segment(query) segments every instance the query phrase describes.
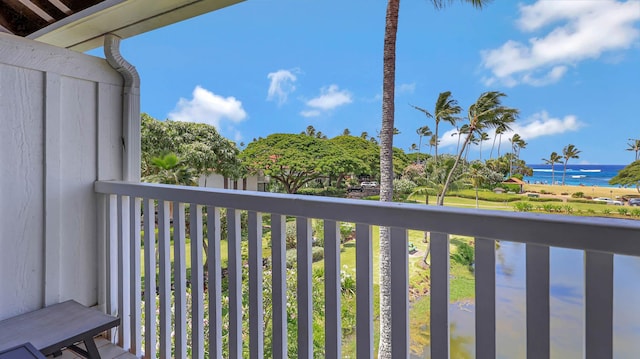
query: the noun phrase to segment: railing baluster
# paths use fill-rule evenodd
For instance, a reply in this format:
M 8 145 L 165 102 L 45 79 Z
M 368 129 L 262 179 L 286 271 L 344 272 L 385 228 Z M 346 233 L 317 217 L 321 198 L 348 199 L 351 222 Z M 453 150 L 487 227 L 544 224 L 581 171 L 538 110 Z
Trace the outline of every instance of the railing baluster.
M 605 359 L 613 357 L 613 271 L 614 267 L 613 260 L 613 254 L 599 252 L 585 251 L 585 359 Z
M 128 351 L 130 347 L 130 332 L 131 328 L 130 305 L 130 280 L 131 276 L 130 265 L 130 235 L 129 196 L 119 196 L 118 211 L 119 224 L 118 233 L 118 280 L 119 284 L 118 293 L 118 299 L 119 315 L 121 322 L 118 334 L 118 342 L 121 347 Z
M 312 267 L 311 252 L 312 243 L 311 224 L 311 219 L 298 217 L 296 220 L 297 244 L 297 294 L 298 316 L 298 358 L 307 359 L 313 358 L 313 332 L 312 321 L 313 317 L 312 296 L 312 275 L 311 271 Z
M 358 358 L 373 358 L 373 271 L 373 263 L 371 226 L 357 223 L 356 226 L 356 327 L 356 335 L 357 339 L 356 352 Z
M 264 345 L 263 290 L 263 269 L 262 242 L 262 214 L 252 211 L 248 211 L 248 245 L 249 267 L 249 327 L 250 337 L 249 341 L 250 353 L 250 358 L 263 358 L 264 354 Z
M 107 290 L 107 313 L 113 315 L 118 315 L 118 302 L 119 274 L 120 268 L 118 264 L 118 225 L 119 221 L 118 212 L 118 196 L 114 195 L 110 195 L 108 201 L 108 206 L 107 211 L 109 218 L 109 222 L 107 226 L 107 246 L 106 251 L 108 255 L 107 266 L 107 281 L 108 285 Z M 109 333 L 111 341 L 116 342 L 116 329 L 114 328 Z
M 156 345 L 157 341 L 156 336 L 156 275 L 155 232 L 155 201 L 151 199 L 145 199 L 143 203 L 144 205 L 144 260 L 145 266 L 144 270 L 145 280 L 144 290 L 145 312 L 145 346 L 144 350 L 146 358 L 156 359 Z
M 129 259 L 131 271 L 130 288 L 130 310 L 131 316 L 130 327 L 131 339 L 130 352 L 137 355 L 141 354 L 141 343 L 142 339 L 141 334 L 141 272 L 140 268 L 141 238 L 140 232 L 141 198 L 132 198 L 130 201 L 130 257 Z
M 403 358 L 409 358 L 409 333 L 408 328 L 409 323 L 408 314 L 409 303 L 408 292 L 408 241 L 407 230 L 402 228 L 391 228 L 391 322 L 391 336 L 393 352 L 394 357 Z
M 221 277 L 220 221 L 220 212 L 218 208 L 211 206 L 207 206 L 207 225 L 208 247 L 207 259 L 208 265 L 208 280 L 209 302 L 209 350 L 211 358 L 222 358 L 222 306 Z
M 191 202 L 190 207 L 191 272 L 191 295 L 192 299 L 191 310 L 192 330 L 191 335 L 192 339 L 191 346 L 192 347 L 191 358 L 204 359 L 204 321 L 203 256 L 203 242 L 202 219 L 202 206 Z
M 228 207 L 227 212 L 228 238 L 228 268 L 229 290 L 229 355 L 231 359 L 237 359 L 242 358 L 242 351 L 243 347 L 242 336 L 242 271 L 241 248 L 241 230 L 240 211 Z
M 549 247 L 531 244 L 526 244 L 526 323 L 527 327 L 526 331 L 527 341 L 527 358 L 549 358 L 550 353 L 550 266 Z
M 170 202 L 159 200 L 158 207 L 158 228 L 159 270 L 159 288 L 160 320 L 159 326 L 160 334 L 160 342 L 159 353 L 161 359 L 167 359 L 172 358 L 171 349 L 172 344 L 171 339 L 172 326 L 171 325 L 171 272 L 170 249 Z
M 341 248 L 339 224 L 336 221 L 324 220 L 324 260 L 325 282 L 325 356 L 329 358 L 338 358 L 342 357 L 342 351 L 341 347 L 342 337 L 341 312 L 341 267 L 340 256 Z
M 476 312 L 476 357 L 480 359 L 496 357 L 496 319 L 495 310 L 496 306 L 495 295 L 495 241 L 489 239 L 475 238 L 475 271 L 476 283 L 475 288 L 476 300 L 475 304 Z
M 431 339 L 431 358 L 449 358 L 450 354 L 449 333 L 450 335 L 449 316 L 449 240 L 448 234 L 442 233 L 430 232 L 431 283 L 431 291 L 430 295 L 431 307 L 431 321 L 430 325 Z
M 286 217 L 281 215 L 271 214 L 271 221 L 272 251 L 272 298 L 273 324 L 273 358 L 288 358 L 287 349 L 287 283 L 286 278 L 287 274 L 286 259 Z
M 175 307 L 174 311 L 175 319 L 175 348 L 174 357 L 179 358 L 186 358 L 187 354 L 186 307 L 186 249 L 185 226 L 185 203 L 175 201 L 174 204 L 173 222 L 174 226 L 174 231 L 173 235 L 174 241 L 174 280 L 175 286 L 174 295 Z

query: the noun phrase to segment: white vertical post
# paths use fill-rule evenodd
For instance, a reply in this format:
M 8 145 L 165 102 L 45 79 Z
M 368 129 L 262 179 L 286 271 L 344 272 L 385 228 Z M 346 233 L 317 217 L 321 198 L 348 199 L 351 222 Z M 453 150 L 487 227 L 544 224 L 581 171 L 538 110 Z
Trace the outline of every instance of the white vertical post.
M 431 331 L 431 358 L 450 358 L 450 344 L 449 308 L 449 239 L 447 234 L 432 232 L 430 234 L 431 258 L 431 323 L 430 327 Z
M 495 309 L 496 305 L 495 298 L 495 241 L 489 239 L 475 238 L 475 267 L 476 283 L 475 287 L 476 301 L 476 358 L 481 359 L 496 358 L 496 320 Z
M 204 299 L 203 266 L 203 242 L 202 219 L 202 206 L 192 203 L 190 205 L 190 228 L 191 250 L 191 286 L 192 302 L 191 307 L 192 329 L 191 333 L 192 341 L 191 346 L 192 350 L 191 354 L 191 358 L 204 359 Z
M 119 196 L 118 214 L 119 222 L 118 235 L 118 265 L 119 269 L 118 273 L 119 277 L 118 296 L 119 315 L 121 322 L 118 334 L 118 342 L 121 347 L 128 351 L 130 347 L 131 312 L 130 301 L 131 294 L 130 289 L 131 270 L 130 265 L 130 221 L 129 206 L 130 198 L 127 196 Z
M 262 214 L 252 211 L 248 211 L 248 244 L 249 266 L 249 331 L 250 335 L 249 344 L 251 358 L 262 358 L 264 353 L 264 339 L 263 286 L 263 276 L 262 235 Z
M 131 274 L 130 283 L 130 310 L 131 316 L 130 327 L 131 339 L 130 352 L 137 355 L 141 354 L 142 337 L 141 332 L 141 265 L 140 261 L 141 247 L 141 225 L 140 221 L 141 217 L 141 198 L 131 198 L 130 203 L 130 258 L 129 258 Z
M 341 273 L 340 254 L 341 246 L 339 225 L 336 221 L 324 220 L 324 259 L 325 281 L 325 356 L 331 358 L 338 358 L 342 357 L 341 344 L 342 340 L 341 305 Z
M 286 220 L 284 216 L 276 214 L 271 214 L 272 251 L 272 301 L 273 323 L 273 358 L 288 358 L 287 349 L 287 286 L 286 277 L 287 273 L 286 260 L 286 241 L 285 237 L 286 231 Z
M 357 340 L 356 349 L 357 358 L 373 358 L 373 267 L 372 242 L 371 226 L 357 223 L 356 226 L 356 326 L 357 324 L 356 335 Z
M 208 280 L 209 302 L 209 347 L 210 357 L 217 358 L 222 358 L 222 313 L 221 270 L 220 227 L 220 212 L 218 208 L 211 206 L 207 206 L 207 226 L 208 248 L 207 258 L 208 260 Z
M 550 357 L 550 270 L 549 247 L 526 243 L 526 310 L 527 358 L 538 358 L 542 359 Z
M 174 241 L 174 277 L 175 289 L 174 293 L 175 301 L 175 347 L 174 358 L 187 358 L 186 307 L 186 293 L 187 289 L 186 284 L 186 249 L 185 226 L 185 203 L 175 201 L 174 204 L 174 231 L 173 235 Z
M 155 359 L 156 355 L 157 332 L 156 331 L 156 275 L 155 232 L 155 204 L 153 199 L 144 199 L 144 260 L 145 266 L 144 270 L 145 278 L 145 294 L 144 298 L 145 302 L 145 346 L 144 350 L 146 358 Z
M 585 273 L 585 359 L 611 359 L 613 356 L 613 271 L 614 267 L 613 260 L 613 254 L 598 252 L 586 251 L 584 259 Z
M 118 265 L 118 195 L 109 195 L 107 212 L 109 219 L 107 227 L 107 239 L 106 250 L 108 255 L 107 264 L 107 309 L 107 313 L 111 315 L 118 315 L 119 309 L 118 305 L 119 287 L 119 276 L 118 274 L 121 269 Z M 114 328 L 109 333 L 111 341 L 116 342 L 116 329 Z
M 159 353 L 161 359 L 167 359 L 172 358 L 171 345 L 172 347 L 171 336 L 172 329 L 171 322 L 171 272 L 170 249 L 170 202 L 159 200 L 158 209 L 158 235 L 159 269 L 159 281 L 158 285 L 159 289 L 160 317 L 160 342 Z
M 305 218 L 296 218 L 297 245 L 297 289 L 298 321 L 298 358 L 305 359 L 309 359 L 313 358 L 313 326 L 312 287 L 312 267 L 311 248 L 312 246 L 311 219 Z
M 409 278 L 408 271 L 408 243 L 407 230 L 403 228 L 391 228 L 391 308 L 391 338 L 394 357 L 405 358 L 409 357 L 409 324 L 408 311 L 409 307 L 408 288 L 408 282 Z
M 229 355 L 231 359 L 237 359 L 242 358 L 243 343 L 242 336 L 242 271 L 241 248 L 241 227 L 240 211 L 232 208 L 227 208 L 228 242 L 228 271 L 229 293 Z

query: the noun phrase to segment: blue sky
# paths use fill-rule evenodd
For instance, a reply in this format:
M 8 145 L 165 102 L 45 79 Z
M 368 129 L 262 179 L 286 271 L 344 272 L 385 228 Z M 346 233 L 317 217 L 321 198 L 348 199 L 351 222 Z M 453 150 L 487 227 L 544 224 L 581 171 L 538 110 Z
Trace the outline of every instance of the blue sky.
M 464 109 L 463 114 L 482 92 L 496 90 L 507 94 L 503 104 L 520 109 L 520 116 L 513 128 L 529 143 L 520 156 L 530 164 L 541 163 L 541 159 L 571 143 L 581 150 L 580 158 L 572 163 L 629 164 L 635 153 L 626 151 L 628 138 L 640 138 L 640 117 L 637 105 L 640 101 L 640 1 L 590 0 L 518 1 L 493 1 L 481 11 L 459 1 L 442 10 L 435 10 L 428 0 L 402 2 L 398 32 L 395 123 L 401 133 L 394 138 L 394 145 L 408 151 L 412 143 L 418 143 L 417 128 L 424 125 L 434 127 L 433 121 L 411 107 L 410 103 L 431 110 L 439 93 L 448 90 Z M 382 52 L 386 0 L 363 0 L 251 0 L 123 41 L 122 53 L 138 70 L 142 79 L 141 110 L 157 118 L 214 124 L 223 135 L 239 143 L 276 132 L 299 133 L 310 124 L 330 137 L 338 135 L 347 127 L 355 136 L 365 131 L 374 136 L 381 126 Z M 455 152 L 457 137 L 450 134 L 456 131 L 446 125 L 441 128 L 440 152 Z M 492 140 L 483 143 L 482 158 L 487 158 L 492 144 Z M 478 159 L 480 150 L 475 146 L 468 156 Z M 503 136 L 502 153 L 508 147 L 507 136 Z M 430 151 L 423 141 L 423 152 Z

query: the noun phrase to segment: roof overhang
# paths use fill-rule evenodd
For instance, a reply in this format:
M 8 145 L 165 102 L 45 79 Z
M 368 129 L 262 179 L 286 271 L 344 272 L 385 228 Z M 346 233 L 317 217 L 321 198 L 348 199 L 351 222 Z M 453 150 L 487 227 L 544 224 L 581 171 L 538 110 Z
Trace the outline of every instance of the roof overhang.
M 90 7 L 68 15 L 45 26 L 25 37 L 61 47 L 83 52 L 101 46 L 104 34 L 111 33 L 121 38 L 127 38 L 190 18 L 213 11 L 244 1 L 245 0 L 103 0 Z M 18 0 L 22 2 L 31 2 L 27 0 Z

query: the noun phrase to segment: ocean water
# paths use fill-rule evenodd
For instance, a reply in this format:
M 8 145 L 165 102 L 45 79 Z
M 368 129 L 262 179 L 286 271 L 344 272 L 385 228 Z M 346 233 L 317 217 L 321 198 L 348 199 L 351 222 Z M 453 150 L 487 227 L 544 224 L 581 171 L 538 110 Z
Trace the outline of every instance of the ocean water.
M 590 165 L 568 164 L 566 173 L 565 182 L 566 185 L 603 186 L 604 187 L 619 187 L 608 184 L 609 180 L 616 175 L 619 171 L 625 167 L 624 165 Z M 533 176 L 524 176 L 524 182 L 535 183 L 552 184 L 552 174 L 551 165 L 539 164 L 534 165 L 529 165 L 533 170 Z M 555 178 L 554 179 L 557 184 L 562 184 L 563 164 L 556 164 L 554 167 Z

